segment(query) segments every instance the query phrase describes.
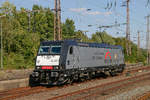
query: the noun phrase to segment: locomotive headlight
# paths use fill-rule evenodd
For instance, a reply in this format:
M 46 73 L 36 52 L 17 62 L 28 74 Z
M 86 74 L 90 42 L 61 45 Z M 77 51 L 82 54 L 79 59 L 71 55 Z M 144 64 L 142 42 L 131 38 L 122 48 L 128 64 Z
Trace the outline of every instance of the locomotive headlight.
M 60 67 L 57 66 L 53 67 L 55 70 L 60 69 L 58 68 Z
M 39 75 L 39 73 L 37 72 L 35 72 L 35 76 L 38 77 Z
M 67 74 L 64 74 L 64 77 L 67 77 Z
M 38 67 L 35 68 L 40 69 L 39 65 Z
M 57 67 L 56 65 L 55 69 L 59 69 L 58 65 Z

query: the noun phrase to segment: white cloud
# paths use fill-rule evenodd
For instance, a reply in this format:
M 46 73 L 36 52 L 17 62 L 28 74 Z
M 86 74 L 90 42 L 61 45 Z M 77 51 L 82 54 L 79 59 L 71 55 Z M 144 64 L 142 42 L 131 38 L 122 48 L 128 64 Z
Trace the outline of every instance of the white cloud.
M 115 15 L 120 16 L 121 16 L 119 13 L 115 12 L 114 13 Z
M 35 2 L 39 2 L 39 0 L 32 0 Z
M 83 12 L 87 10 L 87 8 L 70 8 L 69 10 L 73 12 Z
M 96 11 L 92 12 L 86 12 L 86 14 L 91 15 L 111 15 L 113 13 L 111 12 L 103 12 Z
M 86 12 L 86 14 L 93 15 L 100 15 L 102 13 L 98 11 L 94 11 L 96 12 Z
M 40 0 L 31 0 L 35 3 L 33 4 L 38 4 Z
M 111 12 L 105 12 L 104 15 L 111 15 L 113 13 Z
M 113 13 L 111 12 L 106 12 L 92 11 L 87 11 L 87 8 L 70 8 L 69 10 L 73 12 L 78 12 L 83 14 L 83 15 L 87 14 L 85 15 L 111 15 Z

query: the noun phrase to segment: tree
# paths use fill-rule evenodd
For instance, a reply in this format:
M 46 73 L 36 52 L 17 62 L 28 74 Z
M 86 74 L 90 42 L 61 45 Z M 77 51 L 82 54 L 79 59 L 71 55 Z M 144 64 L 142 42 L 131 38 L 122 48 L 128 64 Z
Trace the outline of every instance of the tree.
M 4 2 L 1 7 L 0 10 L 0 15 L 2 15 L 6 14 L 6 17 L 1 18 L 3 26 L 2 28 L 3 30 L 3 43 L 4 49 L 3 47 L 4 57 L 4 68 L 24 68 L 33 67 L 40 41 L 47 40 L 53 40 L 54 17 L 54 13 L 49 9 L 51 8 L 44 8 L 40 6 L 36 5 L 33 5 L 32 10 L 33 11 L 27 12 L 27 9 L 23 8 L 16 10 L 16 7 L 12 4 L 8 2 Z M 71 19 L 66 18 L 66 22 L 62 23 L 62 31 L 63 39 L 69 39 L 80 38 L 82 42 L 93 42 L 102 43 L 102 38 L 104 43 L 115 45 L 121 45 L 124 49 L 125 51 L 125 45 L 126 41 L 125 38 L 120 37 L 116 38 L 112 37 L 112 36 L 105 32 L 99 32 L 93 33 L 92 37 L 90 38 L 81 30 L 76 30 L 75 26 L 75 22 Z M 146 50 L 142 49 L 140 49 L 140 56 L 137 55 L 137 45 L 131 42 L 132 48 L 132 55 L 128 57 L 125 53 L 125 58 L 127 62 L 145 62 L 146 60 Z M 30 13 L 30 22 L 31 20 L 30 27 L 30 31 L 28 30 L 29 26 L 29 18 L 28 14 Z
M 75 28 L 74 21 L 70 19 L 67 18 L 65 22 L 65 23 L 62 24 L 62 31 L 63 37 L 64 39 L 69 38 L 71 38 L 75 36 Z
M 94 42 L 100 43 L 104 42 L 105 43 L 114 45 L 115 43 L 115 42 L 112 36 L 109 35 L 105 32 L 97 32 L 94 34 L 92 34 L 92 36 L 91 40 Z M 102 42 L 102 40 L 103 40 L 103 41 Z
M 81 39 L 82 42 L 89 42 L 90 40 L 87 35 L 82 32 L 84 31 L 79 30 L 75 32 L 75 37 L 73 38 L 80 39 Z

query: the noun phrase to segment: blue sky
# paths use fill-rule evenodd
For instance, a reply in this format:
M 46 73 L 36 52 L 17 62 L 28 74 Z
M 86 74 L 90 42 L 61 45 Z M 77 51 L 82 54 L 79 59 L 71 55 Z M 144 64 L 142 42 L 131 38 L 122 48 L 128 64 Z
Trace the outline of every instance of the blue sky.
M 74 20 L 75 21 L 75 25 L 77 30 L 79 29 L 85 31 L 90 31 L 86 33 L 89 37 L 95 32 L 99 30 L 98 27 L 98 26 L 105 25 L 110 25 L 115 24 L 115 20 L 118 23 L 125 23 L 126 21 L 126 7 L 121 7 L 123 1 L 126 1 L 124 0 L 61 0 L 62 14 L 62 21 L 64 22 L 66 18 L 70 18 Z M 138 40 L 133 37 L 137 37 L 137 32 L 138 30 L 141 31 L 141 35 L 140 33 L 141 39 L 141 47 L 145 47 L 146 29 L 146 20 L 144 17 L 148 14 L 150 14 L 150 4 L 147 8 L 146 5 L 145 7 L 147 0 L 131 0 L 130 5 L 130 26 L 131 40 L 136 40 Z M 8 1 L 14 4 L 17 8 L 18 10 L 20 7 L 24 7 L 30 9 L 31 9 L 33 4 L 37 4 L 42 6 L 45 7 L 50 7 L 51 9 L 54 8 L 54 0 L 7 0 Z M 125 26 L 120 26 L 122 27 L 116 27 L 108 29 L 105 30 L 111 35 L 116 37 L 125 36 L 125 32 L 126 28 Z M 117 1 L 116 6 L 115 8 L 114 4 L 114 2 L 112 8 L 109 10 L 104 8 L 108 7 L 107 6 L 107 3 L 112 4 L 110 3 L 115 1 Z M 2 4 L 5 0 L 0 0 L 0 4 Z M 88 27 L 88 25 L 92 25 L 92 27 Z M 89 11 L 87 11 L 87 9 L 92 9 Z M 136 44 L 137 41 L 135 41 Z

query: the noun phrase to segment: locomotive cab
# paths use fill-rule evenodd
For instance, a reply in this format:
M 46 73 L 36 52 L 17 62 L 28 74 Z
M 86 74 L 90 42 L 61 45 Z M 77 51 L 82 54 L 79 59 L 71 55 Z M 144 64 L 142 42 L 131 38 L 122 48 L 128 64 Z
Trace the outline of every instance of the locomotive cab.
M 46 69 L 50 69 L 53 70 L 54 69 L 58 69 L 60 56 L 61 50 L 61 45 L 53 45 L 51 46 L 40 46 L 38 54 L 36 60 L 36 69 L 44 69 L 42 70 Z
M 60 65 L 60 59 L 62 48 L 62 42 L 56 42 L 52 41 L 50 42 L 41 42 L 36 58 L 35 64 L 35 68 L 31 75 L 30 76 L 29 85 L 32 86 L 32 84 L 50 84 L 54 83 L 52 84 L 58 84 L 54 82 L 56 81 L 57 82 L 58 81 L 59 73 L 59 71 L 63 68 Z

